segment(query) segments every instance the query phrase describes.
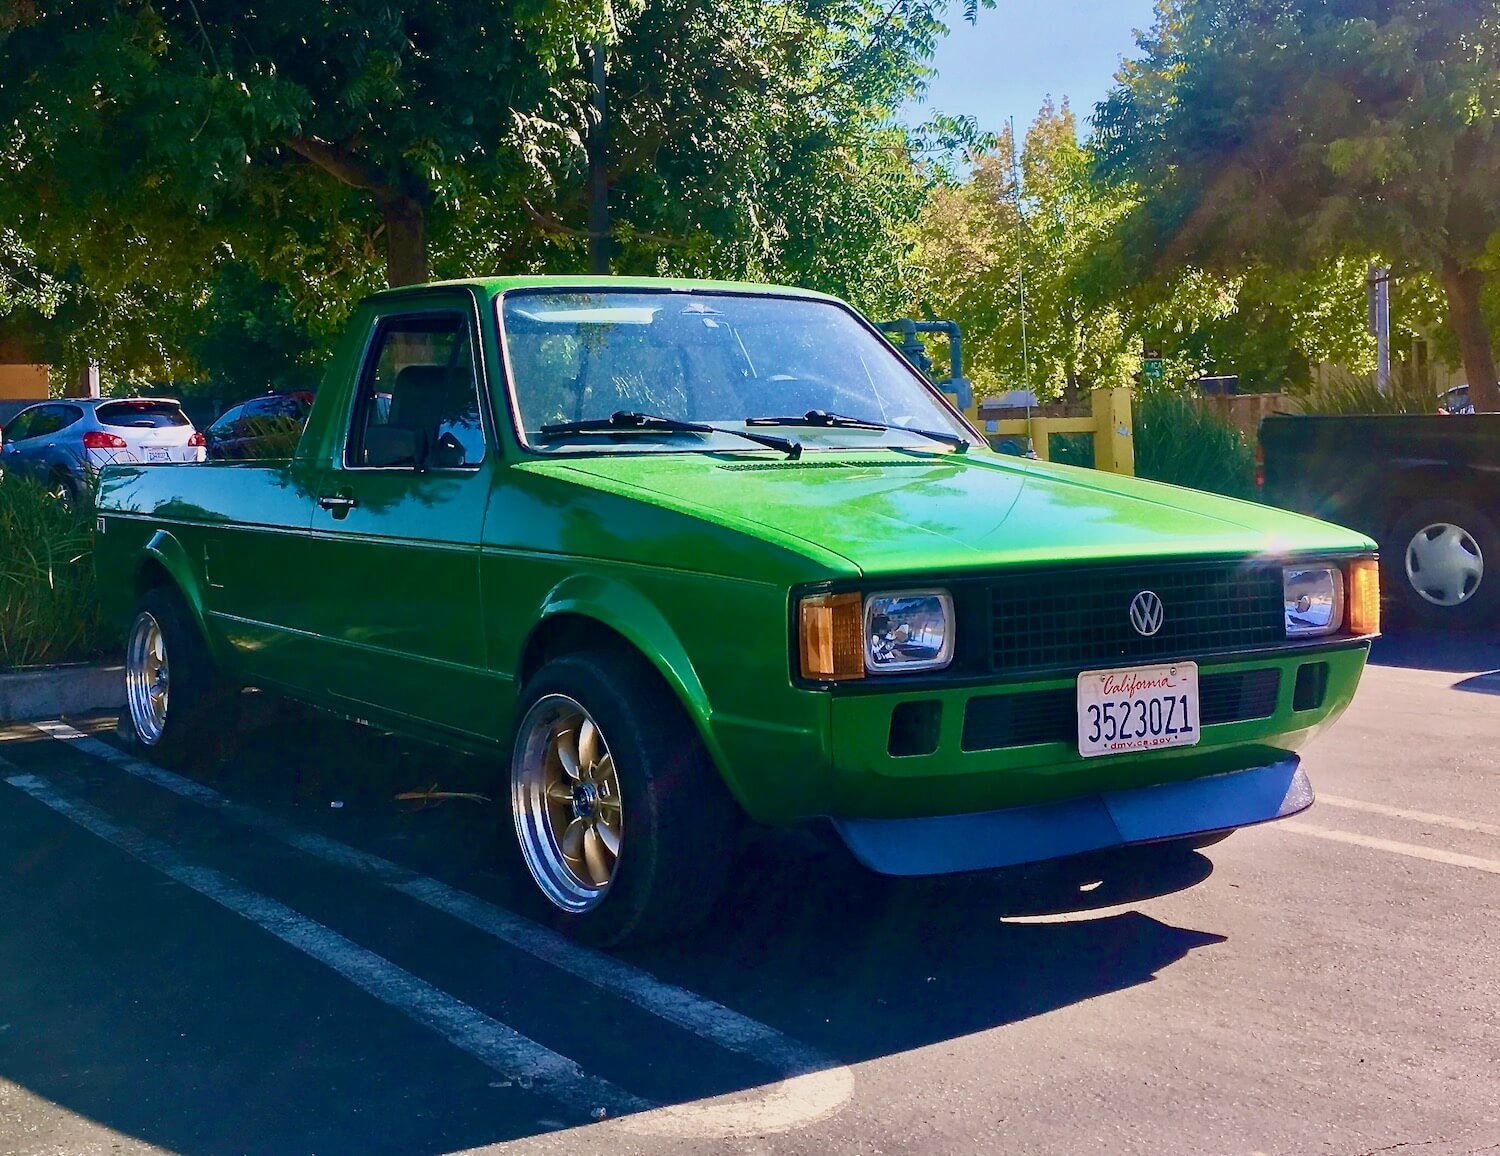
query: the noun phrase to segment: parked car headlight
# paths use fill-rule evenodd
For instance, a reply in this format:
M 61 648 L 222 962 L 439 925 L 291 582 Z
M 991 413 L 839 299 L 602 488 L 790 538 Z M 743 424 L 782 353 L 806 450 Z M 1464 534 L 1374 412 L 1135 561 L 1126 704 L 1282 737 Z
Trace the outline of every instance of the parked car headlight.
M 1342 570 L 1335 566 L 1287 567 L 1283 571 L 1285 633 L 1289 637 L 1309 637 L 1331 634 L 1342 628 L 1344 613 L 1344 583 Z
M 952 596 L 942 591 L 924 590 L 920 591 L 879 593 L 866 597 L 864 609 L 865 667 L 871 673 L 941 669 L 951 664 L 954 647 Z

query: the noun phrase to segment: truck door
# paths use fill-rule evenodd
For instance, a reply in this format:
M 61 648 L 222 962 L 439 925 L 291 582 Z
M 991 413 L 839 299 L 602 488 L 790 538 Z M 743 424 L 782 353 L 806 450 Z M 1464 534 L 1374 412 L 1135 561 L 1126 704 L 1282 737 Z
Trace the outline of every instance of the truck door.
M 496 727 L 495 693 L 487 670 L 479 593 L 479 543 L 491 480 L 491 452 L 480 389 L 479 340 L 471 302 L 454 298 L 452 304 L 380 318 L 367 347 L 334 456 L 315 487 L 311 528 L 313 596 L 310 611 L 331 693 L 358 708 L 361 704 L 477 736 L 493 737 Z

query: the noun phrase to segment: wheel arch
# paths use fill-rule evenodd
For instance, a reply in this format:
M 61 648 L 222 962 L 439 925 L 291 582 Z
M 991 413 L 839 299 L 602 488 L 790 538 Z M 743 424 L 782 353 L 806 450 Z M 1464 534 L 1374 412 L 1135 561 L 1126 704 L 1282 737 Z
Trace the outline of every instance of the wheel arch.
M 725 757 L 712 728 L 712 712 L 708 697 L 689 655 L 672 625 L 648 597 L 623 583 L 591 576 L 575 576 L 557 584 L 544 600 L 538 619 L 521 647 L 515 683 L 518 694 L 544 662 L 559 655 L 603 647 L 622 649 L 639 657 L 664 680 L 686 712 L 722 778 L 732 786 L 731 777 L 724 773 Z
M 1392 479 L 1384 499 L 1379 537 L 1383 553 L 1388 539 L 1414 505 L 1447 500 L 1464 503 L 1484 510 L 1486 502 L 1495 502 L 1500 496 L 1500 485 L 1488 483 L 1472 470 L 1449 465 L 1431 465 L 1402 472 Z
M 188 555 L 178 540 L 166 530 L 157 529 L 143 547 L 133 575 L 133 601 L 137 602 L 149 590 L 165 586 L 174 587 L 188 607 L 198 628 L 207 636 L 201 592 Z

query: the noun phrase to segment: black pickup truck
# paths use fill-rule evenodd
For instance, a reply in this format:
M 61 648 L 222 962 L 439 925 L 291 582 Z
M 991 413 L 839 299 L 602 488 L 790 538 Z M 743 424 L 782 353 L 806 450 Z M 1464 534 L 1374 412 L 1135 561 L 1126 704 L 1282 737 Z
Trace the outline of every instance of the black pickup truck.
M 1363 416 L 1270 416 L 1261 423 L 1260 435 L 1264 464 L 1264 498 L 1268 503 L 1340 523 L 1365 532 L 1380 543 L 1383 587 L 1398 617 L 1417 625 L 1467 627 L 1491 624 L 1500 612 L 1500 413 L 1467 416 L 1421 415 Z

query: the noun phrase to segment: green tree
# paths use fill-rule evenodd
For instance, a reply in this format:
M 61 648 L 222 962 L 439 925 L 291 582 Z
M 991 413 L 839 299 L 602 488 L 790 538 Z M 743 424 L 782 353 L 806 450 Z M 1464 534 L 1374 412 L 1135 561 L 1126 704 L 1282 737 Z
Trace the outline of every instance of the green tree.
M 1485 288 L 1500 252 L 1500 127 L 1500 2 L 1488 0 L 1160 0 L 1155 28 L 1140 40 L 1141 57 L 1124 65 L 1116 88 L 1096 113 L 1102 173 L 1142 201 L 1129 224 L 1127 253 L 1144 267 L 1172 268 L 1191 261 L 1231 271 L 1263 264 L 1291 272 L 1335 257 L 1382 252 L 1403 272 L 1428 272 L 1440 285 L 1469 380 L 1481 409 L 1500 409 L 1493 350 L 1484 309 Z
M 484 272 L 577 271 L 587 264 L 586 141 L 597 130 L 590 107 L 589 44 L 606 43 L 611 240 L 618 271 L 773 277 L 840 292 L 876 309 L 893 308 L 905 285 L 913 222 L 930 181 L 914 163 L 908 134 L 893 125 L 894 110 L 921 87 L 945 4 L 940 0 L 632 0 L 528 4 L 475 0 L 309 5 L 279 0 L 208 5 L 187 0 L 0 0 L 0 217 L 31 257 L 27 277 L 52 277 L 64 298 L 51 306 L 81 350 L 152 374 L 192 367 L 204 309 L 234 308 L 221 290 L 226 277 L 278 285 L 279 305 L 319 348 L 342 323 L 353 300 L 382 284 Z
M 1134 286 L 1124 275 L 1114 241 L 1117 225 L 1135 204 L 1125 193 L 1096 181 L 1093 149 L 1078 139 L 1076 121 L 1067 104 L 1046 103 L 1027 133 L 1017 166 L 1012 165 L 1012 139 L 1007 129 L 994 149 L 977 158 L 968 181 L 935 190 L 921 224 L 919 258 L 926 274 L 921 296 L 928 307 L 964 325 L 971 376 L 984 389 L 1020 389 L 1024 380 L 1043 398 L 1075 398 L 1090 388 L 1131 383 L 1139 372 L 1143 343 L 1168 345 L 1167 381 L 1179 385 L 1195 377 L 1202 366 L 1184 337 L 1234 310 L 1236 284 L 1189 269 L 1153 287 Z

